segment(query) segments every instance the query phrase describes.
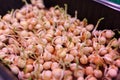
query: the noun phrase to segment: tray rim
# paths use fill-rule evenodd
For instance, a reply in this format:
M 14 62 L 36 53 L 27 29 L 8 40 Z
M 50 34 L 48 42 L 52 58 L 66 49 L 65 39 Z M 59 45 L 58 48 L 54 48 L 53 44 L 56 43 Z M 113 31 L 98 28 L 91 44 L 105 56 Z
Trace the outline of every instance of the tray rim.
M 120 5 L 107 0 L 92 0 L 106 6 L 120 12 Z

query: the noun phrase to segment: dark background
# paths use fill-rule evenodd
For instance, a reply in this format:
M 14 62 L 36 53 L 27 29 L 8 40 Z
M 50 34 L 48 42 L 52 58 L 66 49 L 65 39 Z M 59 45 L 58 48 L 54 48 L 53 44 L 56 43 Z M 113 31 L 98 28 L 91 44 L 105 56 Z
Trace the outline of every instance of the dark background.
M 72 15 L 74 15 L 76 9 L 78 12 L 78 17 L 81 21 L 83 18 L 87 18 L 89 23 L 93 23 L 95 25 L 97 22 L 99 18 L 103 17 L 105 18 L 100 24 L 99 30 L 100 29 L 107 29 L 105 28 L 110 29 L 120 29 L 120 12 L 114 10 L 101 4 L 95 2 L 91 0 L 48 0 L 50 1 L 46 0 L 45 1 L 47 7 L 48 7 L 58 4 L 62 6 L 63 6 L 63 3 L 67 3 L 68 5 L 68 13 Z
M 97 22 L 99 18 L 103 17 L 105 18 L 100 24 L 98 29 L 119 29 L 120 31 L 120 12 L 114 10 L 110 8 L 98 3 L 91 0 L 44 0 L 46 7 L 49 8 L 49 7 L 57 5 L 64 6 L 65 3 L 68 4 L 68 13 L 73 16 L 75 15 L 75 10 L 79 11 L 78 12 L 78 17 L 81 21 L 83 18 L 87 18 L 89 23 L 91 23 L 95 25 Z M 12 9 L 20 8 L 25 4 L 21 1 L 23 0 L 0 0 L 0 15 L 3 15 L 7 13 L 7 11 L 11 10 Z M 30 0 L 26 0 L 29 2 L 30 4 Z
M 49 8 L 49 7 L 57 5 L 64 6 L 65 3 L 68 4 L 68 13 L 73 16 L 75 15 L 75 10 L 79 11 L 78 12 L 78 17 L 81 21 L 83 18 L 87 18 L 88 19 L 88 23 L 91 23 L 95 25 L 97 22 L 99 18 L 103 17 L 105 18 L 100 24 L 98 29 L 119 29 L 120 31 L 120 12 L 114 10 L 101 4 L 95 2 L 91 0 L 44 0 L 46 7 Z M 2 16 L 6 14 L 6 13 L 12 9 L 18 9 L 20 8 L 25 4 L 21 1 L 23 0 L 0 0 L 0 15 L 2 15 Z M 12 75 L 12 78 L 9 71 L 9 74 L 8 71 L 5 70 L 8 70 L 3 67 L 0 67 L 0 75 L 2 75 L 3 76 L 5 80 L 15 80 Z M 120 34 L 117 34 L 116 37 L 120 37 Z M 26 0 L 29 2 L 30 4 L 30 0 Z M 119 80 L 120 80 L 120 79 L 116 79 Z

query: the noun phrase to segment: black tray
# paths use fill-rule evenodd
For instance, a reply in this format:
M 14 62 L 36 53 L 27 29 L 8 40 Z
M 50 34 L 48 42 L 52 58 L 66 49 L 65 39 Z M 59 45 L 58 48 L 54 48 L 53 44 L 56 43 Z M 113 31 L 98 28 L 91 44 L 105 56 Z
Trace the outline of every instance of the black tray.
M 77 9 L 78 13 L 78 18 L 81 20 L 85 18 L 89 19 L 88 20 L 88 23 L 91 23 L 95 25 L 96 23 L 99 18 L 103 17 L 105 18 L 100 24 L 98 28 L 99 29 L 116 29 L 120 30 L 120 12 L 116 10 L 110 8 L 106 6 L 92 0 L 44 0 L 46 7 L 49 8 L 49 7 L 57 5 L 65 7 L 64 6 L 64 4 L 68 4 L 68 13 L 73 16 L 75 15 L 75 12 Z M 0 15 L 2 15 L 6 14 L 8 10 L 20 8 L 25 4 L 21 1 L 23 0 L 0 0 Z M 1 63 L 0 66 L 0 76 L 2 76 L 3 80 L 16 80 L 16 78 L 11 74 L 10 74 L 9 70 L 5 68 Z M 120 37 L 120 34 L 117 34 L 116 37 Z M 26 0 L 29 2 L 30 4 L 30 0 Z M 120 80 L 120 79 L 116 79 L 116 80 Z
M 46 7 L 54 6 L 58 4 L 61 6 L 64 6 L 64 3 L 67 3 L 68 5 L 68 13 L 72 15 L 73 17 L 75 13 L 75 10 L 79 11 L 78 12 L 78 17 L 81 21 L 83 18 L 87 18 L 88 19 L 88 23 L 91 23 L 95 25 L 98 19 L 102 17 L 104 17 L 104 19 L 100 24 L 98 28 L 99 29 L 119 29 L 120 31 L 120 12 L 116 10 L 112 9 L 111 8 L 97 2 L 93 0 L 51 0 L 47 1 L 49 0 L 44 0 L 45 2 Z M 96 0 L 98 1 L 100 0 Z

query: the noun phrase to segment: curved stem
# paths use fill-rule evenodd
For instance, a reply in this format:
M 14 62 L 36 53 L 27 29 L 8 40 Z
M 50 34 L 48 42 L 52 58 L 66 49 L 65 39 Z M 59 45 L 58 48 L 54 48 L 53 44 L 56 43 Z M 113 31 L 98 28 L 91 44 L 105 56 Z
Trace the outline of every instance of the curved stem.
M 99 27 L 98 26 L 100 23 L 104 18 L 100 18 L 97 23 L 93 31 L 97 31 L 95 30 Z
M 28 4 L 27 0 L 21 0 L 26 4 L 24 5 L 28 5 Z
M 98 27 L 98 26 L 100 23 L 104 18 L 100 18 L 97 22 L 97 23 L 93 31 L 92 32 L 95 37 L 97 36 L 94 34 L 94 33 Z
M 111 47 L 111 43 L 115 40 L 117 39 L 115 38 L 114 38 L 108 43 L 107 47 Z

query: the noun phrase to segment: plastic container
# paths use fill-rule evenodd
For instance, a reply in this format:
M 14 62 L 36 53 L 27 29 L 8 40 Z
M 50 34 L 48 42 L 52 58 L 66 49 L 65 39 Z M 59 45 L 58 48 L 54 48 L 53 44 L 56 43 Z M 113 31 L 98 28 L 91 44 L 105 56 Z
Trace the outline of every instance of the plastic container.
M 115 10 L 120 11 L 120 0 L 93 0 L 95 1 L 102 4 Z
M 116 29 L 120 30 L 120 10 L 118 10 L 111 8 L 107 5 L 105 5 L 97 1 L 102 1 L 100 0 L 94 0 L 96 1 L 92 0 L 44 0 L 46 7 L 49 8 L 49 7 L 57 5 L 65 7 L 64 6 L 64 4 L 68 4 L 68 13 L 73 16 L 75 15 L 75 11 L 78 11 L 78 18 L 81 20 L 85 18 L 89 19 L 88 20 L 88 23 L 91 23 L 95 25 L 96 24 L 98 19 L 102 17 L 106 18 L 100 23 L 98 30 L 99 29 L 112 29 L 112 30 Z M 22 0 L 0 0 L 0 15 L 2 15 L 6 14 L 8 10 L 20 8 L 24 5 L 22 2 Z M 11 74 L 10 73 L 8 69 L 4 68 L 4 66 L 2 65 L 0 65 L 0 74 L 4 80 L 16 80 L 16 78 Z M 120 35 L 118 34 L 115 35 L 118 37 L 120 37 Z M 116 79 L 116 80 L 120 80 L 120 79 Z M 30 2 L 29 0 L 27 1 Z M 106 0 L 101 0 L 104 1 Z
M 99 0 L 94 1 L 92 0 L 51 0 L 47 1 L 49 0 L 43 0 L 45 1 L 45 5 L 48 7 L 57 5 L 58 3 L 60 6 L 64 6 L 65 3 L 68 4 L 68 13 L 72 15 L 73 17 L 75 13 L 75 10 L 79 11 L 78 12 L 78 17 L 81 21 L 83 18 L 87 18 L 89 23 L 91 23 L 96 24 L 97 20 L 102 17 L 106 18 L 100 23 L 100 25 L 99 29 L 106 29 L 104 28 L 109 29 L 120 29 L 120 21 L 119 23 L 120 19 L 120 12 L 104 5 L 97 2 L 95 1 L 101 1 Z

